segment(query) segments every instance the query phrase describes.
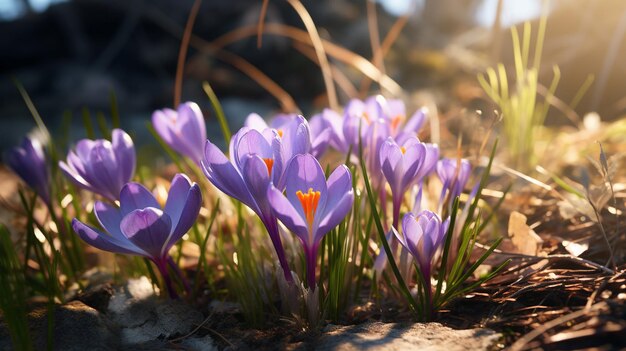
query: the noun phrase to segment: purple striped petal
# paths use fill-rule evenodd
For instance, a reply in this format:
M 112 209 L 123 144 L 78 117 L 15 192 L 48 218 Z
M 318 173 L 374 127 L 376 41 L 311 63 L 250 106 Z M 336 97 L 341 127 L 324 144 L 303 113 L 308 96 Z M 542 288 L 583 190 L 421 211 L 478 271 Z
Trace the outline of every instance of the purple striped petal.
M 127 133 L 120 129 L 114 129 L 112 132 L 112 144 L 113 150 L 120 168 L 120 175 L 123 183 L 129 182 L 132 178 L 134 176 L 136 163 L 136 155 L 133 141 Z
M 149 207 L 142 209 L 136 209 L 127 214 L 122 220 L 120 224 L 121 230 L 130 241 L 149 254 L 153 258 L 161 258 L 164 245 L 170 233 L 172 223 L 168 215 L 158 208 Z
M 176 204 L 178 212 L 180 212 L 179 217 L 175 223 L 172 219 L 172 230 L 162 249 L 162 254 L 165 255 L 175 243 L 179 240 L 188 232 L 195 222 L 198 216 L 202 203 L 202 197 L 200 187 L 195 183 L 185 192 L 186 196 L 184 202 Z M 174 192 L 180 191 L 176 189 L 170 188 L 167 198 L 179 196 Z M 167 210 L 167 204 L 165 213 L 170 214 Z M 181 178 L 185 178 L 182 174 Z
M 307 225 L 304 218 L 301 214 L 287 198 L 283 194 L 283 193 L 272 185 L 270 185 L 267 191 L 267 197 L 275 216 L 290 230 L 297 235 L 305 246 L 310 247 L 312 243 L 310 242 L 308 232 Z M 297 206 L 300 207 L 299 201 Z
M 266 163 L 257 155 L 246 155 L 246 158 L 243 163 L 242 173 L 244 181 L 247 185 L 249 190 L 257 205 L 260 212 L 258 215 L 262 218 L 267 217 L 271 212 L 269 204 L 267 201 L 267 190 L 270 183 L 270 175 Z
M 160 206 L 151 192 L 142 185 L 138 183 L 131 182 L 124 185 L 120 193 L 120 203 L 121 215 L 124 217 L 134 210 L 151 207 L 156 208 L 160 208 Z
M 288 199 L 298 211 L 302 218 L 306 218 L 299 199 L 296 194 L 299 191 L 306 194 L 310 189 L 320 192 L 320 198 L 318 204 L 318 209 L 325 207 L 327 195 L 327 185 L 324 173 L 317 160 L 310 154 L 296 155 L 288 164 L 285 172 L 286 184 L 286 194 Z
M 258 131 L 261 132 L 269 127 L 265 120 L 259 115 L 256 113 L 253 113 L 249 114 L 244 122 L 244 126 Z
M 350 172 L 345 165 L 341 165 L 328 177 L 328 199 L 321 215 L 321 219 L 319 223 L 319 227 L 316 233 L 316 240 L 321 240 L 321 238 L 341 222 L 351 210 L 354 201 L 354 197 L 352 185 L 352 180 Z
M 257 205 L 246 186 L 240 173 L 236 170 L 234 166 L 218 148 L 207 140 L 205 147 L 205 155 L 202 161 L 202 168 L 204 173 L 211 183 L 224 193 L 242 202 L 254 210 L 257 210 Z
M 111 237 L 92 228 L 86 225 L 75 218 L 72 221 L 72 227 L 74 231 L 83 241 L 92 246 L 104 251 L 115 253 L 139 255 L 145 255 L 145 252 L 141 251 L 133 251 L 112 242 Z

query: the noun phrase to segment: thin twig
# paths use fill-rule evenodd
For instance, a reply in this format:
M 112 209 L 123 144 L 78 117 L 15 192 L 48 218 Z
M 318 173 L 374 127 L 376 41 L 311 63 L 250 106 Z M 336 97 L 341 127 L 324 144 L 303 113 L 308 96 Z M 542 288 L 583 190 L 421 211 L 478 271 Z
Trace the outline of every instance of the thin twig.
M 171 342 L 175 342 L 183 340 L 191 336 L 196 333 L 199 329 L 203 327 L 203 325 L 207 323 L 213 315 L 213 313 L 210 313 L 208 317 L 203 320 L 199 325 L 190 332 L 187 334 L 180 337 L 169 340 Z
M 380 84 L 386 90 L 391 94 L 397 96 L 401 96 L 403 91 L 402 87 L 386 74 L 382 74 L 368 59 L 329 41 L 322 39 L 322 43 L 325 51 L 328 55 L 357 69 L 364 75 Z M 209 43 L 198 37 L 192 38 L 192 45 L 195 39 L 198 44 L 202 43 L 209 44 L 215 50 L 220 49 L 232 43 L 256 34 L 257 29 L 256 26 L 242 26 L 227 33 Z M 266 35 L 270 34 L 288 38 L 295 40 L 307 45 L 313 45 L 310 36 L 305 31 L 295 27 L 278 23 L 267 23 L 264 30 Z M 386 44 L 383 43 L 383 50 Z
M 298 14 L 303 22 L 313 44 L 314 49 L 315 49 L 322 73 L 327 92 L 330 107 L 335 110 L 339 110 L 339 105 L 336 91 L 332 77 L 332 73 L 321 37 L 320 37 L 314 22 L 312 18 L 302 3 L 298 0 L 288 0 L 288 2 Z
M 594 311 L 602 309 L 608 307 L 606 302 L 602 301 L 588 308 L 584 308 L 580 310 L 557 318 L 546 323 L 542 324 L 538 327 L 525 335 L 516 341 L 508 350 L 515 351 L 519 351 L 524 349 L 527 344 L 536 338 L 540 336 L 549 330 L 559 325 L 583 316 L 588 313 Z
M 212 57 L 231 65 L 249 77 L 275 97 L 281 105 L 283 111 L 290 112 L 297 112 L 299 109 L 292 97 L 274 81 L 246 60 L 235 54 L 227 51 L 207 41 L 202 38 L 192 34 L 190 40 L 190 46 L 198 50 L 204 55 L 212 55 Z M 183 35 L 183 30 L 177 23 L 161 12 L 152 7 L 147 7 L 145 16 L 176 38 Z M 256 27 L 252 26 L 252 34 L 256 33 Z
M 379 70 L 383 74 L 385 74 L 384 59 L 383 55 L 381 53 L 381 47 L 380 38 L 377 15 L 376 6 L 377 6 L 375 2 L 371 0 L 366 0 L 367 19 L 370 41 L 372 51 L 373 63 Z
M 182 92 L 182 83 L 184 68 L 185 59 L 187 54 L 192 31 L 200 6 L 202 0 L 195 0 L 190 12 L 183 34 L 179 51 L 175 81 L 174 94 L 174 108 L 176 108 L 180 103 Z
M 257 48 L 261 49 L 262 45 L 262 38 L 264 27 L 265 19 L 269 2 L 269 0 L 263 0 L 262 6 L 257 27 L 258 32 L 257 33 Z
M 374 57 L 372 58 L 372 62 L 377 62 L 378 58 L 377 55 L 381 56 L 380 60 L 383 60 L 391 48 L 406 25 L 410 16 L 406 14 L 397 19 L 392 26 L 383 40 L 379 51 L 374 52 Z M 365 98 L 370 87 L 372 80 L 370 77 L 366 76 L 362 79 L 360 86 L 360 94 L 361 98 Z
M 502 251 L 496 248 L 493 252 L 495 254 L 504 255 L 513 258 L 530 259 L 539 261 L 542 260 L 567 260 L 579 263 L 589 267 L 597 269 L 602 271 L 608 274 L 615 274 L 615 271 L 607 267 L 592 261 L 578 257 L 566 254 L 557 254 L 546 256 L 536 256 L 517 253 L 511 253 Z M 479 243 L 476 243 L 476 247 L 485 250 L 489 249 L 489 247 Z
M 335 65 L 331 65 L 331 69 L 333 73 L 333 78 L 340 89 L 350 98 L 357 96 L 358 92 L 356 88 L 347 76 Z M 294 42 L 293 47 L 298 51 L 315 63 L 319 65 L 315 51 L 309 46 L 302 44 L 298 42 Z

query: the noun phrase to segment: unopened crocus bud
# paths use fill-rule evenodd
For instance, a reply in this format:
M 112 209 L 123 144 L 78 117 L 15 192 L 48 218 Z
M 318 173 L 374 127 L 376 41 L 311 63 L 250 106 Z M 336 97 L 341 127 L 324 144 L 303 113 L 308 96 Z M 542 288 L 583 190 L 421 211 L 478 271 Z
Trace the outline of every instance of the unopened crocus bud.
M 9 167 L 37 193 L 46 203 L 50 204 L 50 182 L 49 173 L 43 148 L 39 141 L 28 138 L 24 138 L 20 146 L 9 151 L 6 156 L 6 160 Z
M 94 140 L 84 139 L 79 142 L 74 151 L 69 151 L 66 162 L 59 162 L 59 166 L 65 175 L 76 184 L 85 189 L 101 195 L 112 201 L 118 200 L 122 187 L 131 180 L 135 172 L 136 156 L 133 142 L 129 135 L 120 129 L 113 129 L 112 134 L 112 141 L 102 139 Z

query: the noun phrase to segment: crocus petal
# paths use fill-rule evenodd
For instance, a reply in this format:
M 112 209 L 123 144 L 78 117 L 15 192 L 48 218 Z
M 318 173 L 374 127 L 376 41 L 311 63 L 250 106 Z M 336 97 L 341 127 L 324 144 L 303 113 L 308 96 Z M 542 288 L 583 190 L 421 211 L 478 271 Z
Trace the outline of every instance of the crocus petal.
M 261 218 L 266 217 L 271 211 L 267 199 L 267 189 L 270 183 L 270 179 L 267 167 L 264 161 L 257 155 L 247 155 L 243 165 L 242 172 L 243 178 L 252 196 L 255 200 L 261 213 L 257 213 Z
M 205 155 L 202 161 L 202 168 L 204 173 L 212 184 L 226 194 L 239 200 L 254 210 L 257 206 L 245 184 L 240 174 L 221 151 L 214 145 L 207 140 L 205 147 Z
M 341 165 L 329 176 L 328 183 L 328 197 L 325 208 L 322 211 L 318 229 L 316 231 L 316 240 L 321 240 L 322 237 L 341 222 L 351 210 L 354 200 L 351 175 L 348 169 L 345 165 Z
M 134 210 L 150 207 L 157 208 L 161 208 L 152 193 L 142 185 L 138 183 L 131 182 L 124 185 L 120 193 L 120 203 L 121 215 L 124 217 Z
M 97 143 L 97 141 L 86 139 L 82 139 L 77 143 L 76 148 L 76 154 L 81 161 L 83 162 L 87 162 L 89 161 L 89 157 L 93 148 Z
M 331 129 L 330 146 L 338 151 L 343 152 L 347 152 L 348 148 L 347 143 L 343 134 L 343 119 L 338 113 L 333 110 L 327 108 L 322 111 L 322 117 Z
M 423 126 L 427 119 L 428 108 L 424 108 L 418 109 L 411 117 L 406 123 L 403 129 L 403 132 L 408 133 L 414 135 L 419 132 L 419 131 Z
M 306 218 L 299 199 L 296 194 L 299 191 L 307 193 L 310 188 L 320 192 L 320 198 L 318 204 L 318 208 L 324 208 L 326 204 L 327 192 L 327 185 L 324 173 L 318 161 L 310 154 L 303 154 L 294 156 L 287 166 L 285 173 L 286 185 L 286 193 L 287 197 L 301 215 L 302 218 Z
M 439 157 L 439 147 L 435 144 L 424 144 L 426 148 L 426 151 L 424 159 L 416 175 L 416 179 L 420 180 L 422 179 L 434 171 L 437 161 Z
M 405 245 L 411 254 L 416 257 L 420 255 L 416 250 L 418 243 L 421 241 L 424 234 L 423 229 L 419 225 L 414 214 L 412 213 L 406 213 L 402 220 L 402 225 L 404 240 Z
M 129 135 L 121 129 L 114 129 L 112 132 L 112 145 L 114 153 L 119 163 L 121 179 L 125 183 L 131 180 L 135 172 L 136 160 L 136 155 L 133 142 Z
M 416 179 L 415 177 L 421 166 L 425 157 L 426 152 L 426 148 L 424 144 L 420 143 L 417 143 L 405 149 L 406 151 L 403 156 L 403 163 L 404 173 L 402 176 L 402 188 L 404 189 L 413 183 Z
M 202 198 L 200 188 L 195 182 L 188 190 L 186 193 L 186 198 L 184 204 L 177 204 L 177 206 L 181 206 L 180 217 L 176 223 L 172 222 L 172 229 L 168 238 L 163 246 L 161 254 L 163 255 L 167 254 L 171 247 L 186 234 L 196 221 L 202 204 Z M 168 196 L 168 201 L 170 196 L 175 197 L 175 189 L 170 189 Z
M 309 153 L 311 148 L 311 139 L 309 126 L 307 120 L 302 116 L 298 116 L 284 126 L 284 130 L 282 140 L 285 152 L 285 159 L 287 160 L 291 159 L 294 155 Z
M 172 226 L 176 227 L 183 212 L 183 209 L 187 200 L 191 186 L 191 182 L 186 175 L 179 173 L 174 176 L 174 177 L 171 183 L 164 209 L 172 221 Z
M 204 141 L 206 140 L 206 128 L 204 118 L 199 106 L 193 102 L 187 102 L 180 105 L 177 110 L 179 118 L 183 121 L 181 129 L 183 140 L 188 140 L 190 146 L 193 150 L 193 154 L 188 156 L 193 156 L 193 158 L 197 158 L 197 162 L 201 159 Z
M 250 114 L 249 114 L 244 122 L 244 126 L 248 127 L 248 128 L 256 130 L 260 132 L 268 128 L 268 124 L 266 122 L 261 116 L 256 113 L 252 113 Z
M 272 185 L 269 185 L 267 192 L 267 197 L 269 202 L 276 217 L 289 229 L 300 238 L 307 247 L 313 244 L 309 242 L 309 238 L 307 226 L 303 217 L 294 206 L 282 193 L 282 192 Z
M 165 108 L 161 110 L 156 110 L 152 115 L 152 124 L 156 131 L 163 140 L 166 143 L 171 146 L 175 143 L 176 137 L 173 132 L 172 128 L 172 124 L 176 121 L 177 117 L 177 112 L 169 108 Z
M 162 257 L 162 250 L 171 230 L 171 220 L 168 215 L 158 208 L 149 207 L 141 209 L 136 209 L 127 214 L 122 220 L 120 224 L 121 230 L 130 241 L 151 255 L 151 257 L 156 259 Z
M 50 203 L 50 193 L 49 174 L 45 154 L 41 145 L 36 139 L 24 138 L 20 146 L 9 151 L 6 155 L 6 164 L 27 183 L 46 203 Z
M 70 166 L 63 161 L 59 161 L 58 165 L 61 170 L 66 177 L 71 181 L 77 185 L 95 193 L 95 189 Z
M 137 252 L 115 244 L 111 242 L 110 237 L 86 225 L 75 218 L 72 221 L 72 227 L 75 233 L 84 241 L 88 244 L 101 250 L 116 253 L 140 255 L 144 255 L 144 252 Z
M 411 252 L 411 250 L 408 245 L 405 237 L 402 235 L 392 226 L 390 230 L 390 231 L 398 240 L 402 246 L 410 252 Z M 386 255 L 384 248 L 381 248 L 381 255 Z M 389 242 L 390 237 L 388 234 L 387 239 L 388 237 L 387 241 Z
M 237 165 L 240 170 L 242 169 L 242 164 L 246 155 L 253 154 L 258 154 L 262 158 L 273 158 L 274 154 L 271 145 L 259 131 L 251 129 L 240 137 L 238 144 L 235 149 L 235 160 Z
M 101 195 L 105 196 L 112 200 L 115 200 L 120 192 L 121 188 L 125 182 L 122 178 L 122 173 L 120 172 L 119 165 L 111 147 L 108 142 L 107 145 L 99 145 L 93 148 L 90 156 L 91 160 L 90 167 L 95 179 L 97 179 L 100 186 L 98 189 Z
M 148 256 L 149 256 L 144 250 L 138 247 L 127 239 L 120 229 L 120 223 L 123 218 L 119 208 L 100 201 L 96 201 L 94 207 L 94 213 L 99 222 L 104 230 L 108 233 L 107 238 L 110 242 L 133 252 Z
M 400 190 L 400 179 L 403 173 L 402 154 L 400 147 L 395 143 L 391 137 L 390 137 L 381 145 L 379 154 L 380 154 L 381 169 L 394 194 Z
M 284 128 L 287 124 L 291 122 L 299 115 L 296 114 L 291 113 L 287 114 L 278 114 L 273 117 L 269 126 L 271 128 L 276 129 L 280 129 Z
M 324 119 L 322 114 L 318 114 L 310 119 L 309 124 L 311 135 L 311 149 L 310 153 L 317 158 L 321 157 L 325 152 L 330 143 L 332 136 L 333 130 L 330 126 L 328 122 Z

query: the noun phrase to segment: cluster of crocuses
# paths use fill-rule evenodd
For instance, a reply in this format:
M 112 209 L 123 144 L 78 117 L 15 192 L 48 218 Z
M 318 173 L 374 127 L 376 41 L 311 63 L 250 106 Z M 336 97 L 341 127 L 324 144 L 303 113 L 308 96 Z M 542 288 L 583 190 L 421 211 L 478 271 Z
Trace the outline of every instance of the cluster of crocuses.
M 228 157 L 213 143 L 207 139 L 204 118 L 196 103 L 182 103 L 176 110 L 165 109 L 154 112 L 152 119 L 154 128 L 165 143 L 178 153 L 189 158 L 200 167 L 210 182 L 219 190 L 249 207 L 260 218 L 273 244 L 277 258 L 287 281 L 293 281 L 292 272 L 281 241 L 279 222 L 296 235 L 302 244 L 306 265 L 306 283 L 311 290 L 316 289 L 316 266 L 319 246 L 322 238 L 346 218 L 352 209 L 354 199 L 352 175 L 345 165 L 338 166 L 327 178 L 319 160 L 330 147 L 344 154 L 354 154 L 362 147 L 364 162 L 386 218 L 386 199 L 390 191 L 392 208 L 391 225 L 388 229 L 394 252 L 398 251 L 398 242 L 407 250 L 401 250 L 406 265 L 408 254 L 412 255 L 426 284 L 430 284 L 430 275 L 433 256 L 440 247 L 449 224 L 433 211 L 421 210 L 422 184 L 425 177 L 436 171 L 443 184 L 440 203 L 459 195 L 468 180 L 470 168 L 465 160 L 440 159 L 437 145 L 420 142 L 417 134 L 426 121 L 427 110 L 418 110 L 408 119 L 402 101 L 375 96 L 364 100 L 351 100 L 342 113 L 328 109 L 308 120 L 298 115 L 279 115 L 268 124 L 257 114 L 249 115 L 244 126 L 230 139 Z M 88 244 L 106 251 L 143 256 L 153 261 L 161 273 L 171 295 L 176 294 L 169 277 L 168 266 L 175 272 L 179 271 L 167 252 L 194 225 L 202 203 L 200 187 L 183 174 L 174 176 L 165 206 L 161 207 L 150 191 L 140 184 L 132 182 L 135 169 L 135 152 L 132 140 L 124 131 L 117 129 L 112 132 L 112 140 L 81 140 L 59 165 L 64 174 L 78 186 L 101 196 L 102 201 L 95 201 L 94 212 L 104 232 L 91 227 L 75 219 L 72 224 L 75 232 Z M 44 155 L 40 145 L 28 140 L 9 156 L 9 164 L 46 202 L 50 201 L 47 173 L 31 172 L 33 167 L 46 169 Z M 403 218 L 400 232 L 400 215 L 403 199 L 415 188 L 414 207 Z M 378 260 L 382 268 L 386 259 L 381 254 Z

